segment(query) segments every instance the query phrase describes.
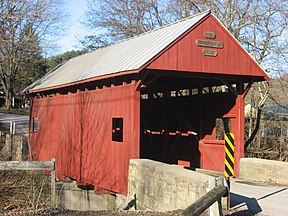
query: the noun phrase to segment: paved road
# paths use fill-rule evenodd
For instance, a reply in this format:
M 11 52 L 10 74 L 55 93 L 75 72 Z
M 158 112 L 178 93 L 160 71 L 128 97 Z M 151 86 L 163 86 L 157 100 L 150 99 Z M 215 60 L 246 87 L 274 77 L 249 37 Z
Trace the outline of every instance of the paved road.
M 258 183 L 247 182 L 236 179 L 231 181 L 231 208 L 238 211 L 245 210 L 250 210 L 254 215 L 258 213 L 262 215 L 277 216 L 284 216 L 288 215 L 288 187 L 284 187 L 274 186 Z
M 4 129 L 7 131 L 9 131 L 10 127 L 10 122 L 15 122 L 15 129 L 16 134 L 21 134 L 28 135 L 29 129 L 29 116 L 22 115 L 8 114 L 4 113 L 0 113 L 0 126 L 2 130 Z

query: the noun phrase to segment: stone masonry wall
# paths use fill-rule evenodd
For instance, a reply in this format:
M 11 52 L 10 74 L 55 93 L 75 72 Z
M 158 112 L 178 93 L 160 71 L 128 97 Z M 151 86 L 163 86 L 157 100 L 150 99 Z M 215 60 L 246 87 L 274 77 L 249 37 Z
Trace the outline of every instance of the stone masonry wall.
M 255 181 L 259 181 L 269 183 L 274 183 L 279 184 L 288 185 L 288 162 L 284 162 L 271 160 L 252 158 L 241 158 L 240 161 L 239 174 L 239 178 L 245 180 Z
M 2 149 L 0 147 L 0 160 L 2 160 L 7 161 L 5 160 L 21 161 L 22 159 L 22 153 L 23 139 L 21 135 L 16 135 L 6 134 L 5 139 L 5 144 Z
M 215 182 L 215 178 L 210 176 L 185 169 L 180 166 L 167 164 L 146 159 L 130 159 L 129 174 L 128 193 L 128 197 L 132 197 L 136 196 L 136 209 L 147 209 L 157 211 L 169 211 L 179 209 L 184 209 L 201 197 L 209 190 L 209 183 Z

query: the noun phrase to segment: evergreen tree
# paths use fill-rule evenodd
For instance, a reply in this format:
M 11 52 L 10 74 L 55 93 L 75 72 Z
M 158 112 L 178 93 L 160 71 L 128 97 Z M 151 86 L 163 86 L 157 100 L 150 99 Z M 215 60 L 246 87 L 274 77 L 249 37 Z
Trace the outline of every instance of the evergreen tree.
M 68 51 L 62 54 L 51 57 L 47 59 L 47 67 L 46 72 L 48 72 L 50 71 L 59 65 L 74 57 L 81 55 L 87 52 L 87 50 L 71 50 L 73 51 Z

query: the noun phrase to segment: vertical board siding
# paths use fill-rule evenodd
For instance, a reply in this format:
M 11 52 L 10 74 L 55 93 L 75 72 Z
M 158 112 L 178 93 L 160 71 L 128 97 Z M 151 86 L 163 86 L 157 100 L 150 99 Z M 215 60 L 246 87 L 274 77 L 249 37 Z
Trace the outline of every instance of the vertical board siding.
M 38 132 L 31 133 L 31 152 L 36 160 L 47 160 L 56 157 L 57 163 L 57 176 L 60 177 L 66 176 L 75 179 L 79 182 L 89 184 L 120 193 L 127 194 L 128 167 L 130 158 L 139 158 L 139 102 L 140 92 L 134 92 L 135 87 L 135 83 L 125 85 L 106 88 L 96 90 L 64 95 L 57 94 L 53 97 L 33 99 L 33 106 L 31 118 L 38 117 L 39 121 Z M 123 142 L 116 142 L 112 141 L 112 117 L 123 118 L 124 123 L 123 138 Z
M 191 72 L 213 73 L 222 74 L 236 75 L 259 76 L 267 77 L 267 75 L 263 73 L 263 70 L 253 61 L 249 55 L 217 20 L 210 14 L 209 17 L 185 35 L 177 42 L 173 45 L 169 47 L 167 51 L 162 54 L 150 63 L 147 67 L 148 69 L 165 70 L 184 71 Z M 197 39 L 222 42 L 224 44 L 224 48 L 216 48 L 202 47 L 197 45 L 196 42 Z M 207 49 L 216 50 L 218 53 L 217 57 L 205 56 L 202 53 L 203 48 Z M 215 39 L 207 39 L 204 34 L 206 32 L 214 32 L 216 35 Z

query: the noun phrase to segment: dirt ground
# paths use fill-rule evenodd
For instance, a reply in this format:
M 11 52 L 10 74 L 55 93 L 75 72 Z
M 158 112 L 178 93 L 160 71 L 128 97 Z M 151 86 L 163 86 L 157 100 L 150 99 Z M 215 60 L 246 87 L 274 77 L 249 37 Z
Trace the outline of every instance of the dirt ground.
M 101 211 L 79 211 L 60 209 L 45 209 L 47 210 L 31 211 L 6 211 L 6 212 L 0 210 L 0 215 L 14 216 L 19 215 L 39 215 L 64 216 L 175 216 L 179 215 L 180 211 L 164 212 L 143 211 L 107 211 L 109 210 Z M 203 216 L 207 215 L 203 214 Z
M 78 211 L 62 209 L 44 209 L 46 210 L 30 211 L 1 211 L 0 209 L 0 215 L 14 216 L 19 215 L 41 215 L 62 216 L 175 216 L 179 215 L 180 211 L 179 210 L 175 211 L 167 212 L 158 212 L 143 210 L 145 211 L 137 211 L 133 210 L 127 211 L 107 211 L 109 210 L 101 211 Z M 256 214 L 253 214 L 248 210 L 244 210 L 242 211 L 224 212 L 226 216 L 252 216 Z M 208 214 L 204 212 L 201 216 L 208 216 Z M 257 216 L 266 216 L 261 214 L 257 214 Z
M 55 210 L 53 211 L 47 212 L 47 215 L 62 215 L 67 216 L 69 215 L 74 216 L 78 215 L 83 216 L 130 216 L 178 216 L 180 212 L 179 210 L 175 211 L 167 212 L 163 212 L 143 211 L 87 211 L 83 212 L 81 211 L 61 210 Z M 256 214 L 253 214 L 247 210 L 242 211 L 225 212 L 225 216 L 252 216 Z M 208 216 L 208 212 L 204 212 L 201 216 Z M 256 215 L 258 216 L 263 216 L 265 215 L 259 214 Z M 41 212 L 44 213 L 45 216 L 45 212 Z

